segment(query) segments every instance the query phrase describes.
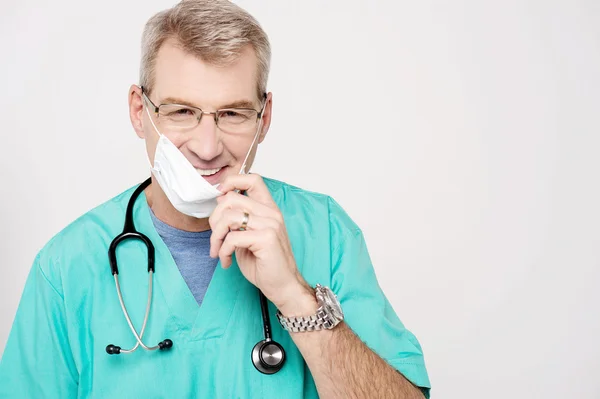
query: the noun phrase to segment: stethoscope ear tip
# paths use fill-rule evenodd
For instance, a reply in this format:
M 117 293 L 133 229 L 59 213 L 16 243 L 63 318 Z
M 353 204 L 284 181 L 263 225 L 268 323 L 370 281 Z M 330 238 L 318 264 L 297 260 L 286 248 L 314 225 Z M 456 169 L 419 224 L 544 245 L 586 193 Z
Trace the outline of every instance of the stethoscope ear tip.
M 116 354 L 120 354 L 121 348 L 121 347 L 113 345 L 114 344 L 108 344 L 106 348 L 106 352 L 111 355 Z
M 160 350 L 165 350 L 170 349 L 173 345 L 173 341 L 169 339 L 165 339 L 158 344 Z

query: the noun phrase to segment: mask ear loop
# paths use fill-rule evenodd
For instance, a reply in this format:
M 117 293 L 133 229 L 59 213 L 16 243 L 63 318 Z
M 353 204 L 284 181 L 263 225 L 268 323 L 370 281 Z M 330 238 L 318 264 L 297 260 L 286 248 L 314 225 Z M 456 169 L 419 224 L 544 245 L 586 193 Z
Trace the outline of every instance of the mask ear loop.
M 142 90 L 142 96 L 143 106 L 146 111 L 146 112 L 153 127 L 155 132 L 158 134 L 159 140 L 163 136 L 158 129 L 153 120 L 149 110 L 147 102 L 148 100 L 145 93 Z M 150 164 L 151 168 L 154 168 L 156 166 L 151 161 L 148 153 L 147 155 L 148 161 Z
M 240 175 L 245 174 L 243 175 L 247 174 L 246 169 L 245 171 L 247 161 L 249 157 L 249 156 L 253 149 L 260 132 L 261 132 L 263 125 L 264 110 L 266 106 L 267 102 L 266 100 L 261 110 L 261 114 L 258 128 L 250 147 L 246 155 L 241 168 L 239 172 Z M 266 93 L 265 96 L 266 98 Z
M 162 135 L 156 126 L 152 118 L 147 105 L 146 101 L 144 101 L 144 107 L 151 123 L 156 133 L 157 133 L 159 137 L 159 139 Z M 144 96 L 146 95 L 144 94 L 143 94 Z
M 244 160 L 241 168 L 239 172 L 239 174 L 247 174 L 246 169 L 245 171 L 247 161 L 257 139 L 259 135 L 260 131 L 262 127 L 262 117 L 259 124 L 259 128 L 258 128 L 251 145 L 248 151 Z

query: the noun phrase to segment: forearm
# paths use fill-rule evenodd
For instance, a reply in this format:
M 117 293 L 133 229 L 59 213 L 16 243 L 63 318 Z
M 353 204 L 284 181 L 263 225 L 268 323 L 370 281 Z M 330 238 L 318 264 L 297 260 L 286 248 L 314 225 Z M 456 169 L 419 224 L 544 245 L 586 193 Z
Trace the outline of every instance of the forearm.
M 328 399 L 335 398 L 383 398 L 406 399 L 424 399 L 421 391 L 413 385 L 401 374 L 365 345 L 346 323 L 342 322 L 332 330 L 291 333 L 291 336 L 306 362 L 314 379 L 320 397 Z M 306 297 L 303 305 L 296 307 L 296 312 L 302 312 L 297 309 L 306 309 L 301 313 L 310 314 L 310 308 L 316 309 L 316 304 Z

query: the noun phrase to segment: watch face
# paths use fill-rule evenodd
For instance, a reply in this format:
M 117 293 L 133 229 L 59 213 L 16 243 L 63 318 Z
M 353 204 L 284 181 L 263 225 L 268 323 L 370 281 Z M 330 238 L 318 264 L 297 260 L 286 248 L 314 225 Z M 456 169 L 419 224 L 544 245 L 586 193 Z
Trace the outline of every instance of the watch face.
M 340 305 L 335 294 L 331 290 L 326 288 L 324 294 L 324 300 L 325 304 L 332 314 L 337 320 L 343 320 L 343 313 Z

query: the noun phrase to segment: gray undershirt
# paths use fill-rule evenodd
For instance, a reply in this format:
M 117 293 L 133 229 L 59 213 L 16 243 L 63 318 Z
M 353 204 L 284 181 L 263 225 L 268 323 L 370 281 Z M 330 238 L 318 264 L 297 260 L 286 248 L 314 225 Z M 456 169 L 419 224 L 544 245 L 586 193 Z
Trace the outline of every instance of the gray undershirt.
M 210 257 L 210 242 L 211 230 L 200 232 L 189 232 L 175 228 L 159 220 L 150 209 L 151 217 L 155 228 L 169 250 L 183 278 L 199 305 L 201 304 L 218 263 L 218 258 L 214 259 Z

